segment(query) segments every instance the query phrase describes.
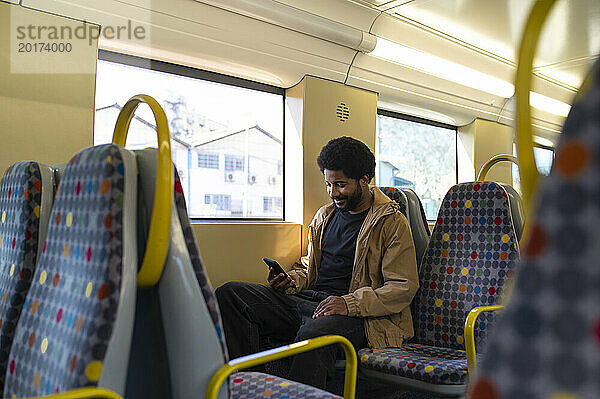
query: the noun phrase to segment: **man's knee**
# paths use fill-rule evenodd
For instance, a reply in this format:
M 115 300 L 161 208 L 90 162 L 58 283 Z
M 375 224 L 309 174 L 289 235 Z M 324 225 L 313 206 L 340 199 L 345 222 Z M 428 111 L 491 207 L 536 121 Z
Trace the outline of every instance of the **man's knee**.
M 309 319 L 304 322 L 301 326 L 297 333 L 295 341 L 296 342 L 321 336 L 330 334 L 330 331 L 332 326 L 331 324 L 336 322 L 331 318 L 327 316 L 314 319 Z
M 231 297 L 235 293 L 239 291 L 243 286 L 247 285 L 247 283 L 238 281 L 232 281 L 224 284 L 219 287 L 215 290 L 215 295 L 220 303 L 223 299 Z

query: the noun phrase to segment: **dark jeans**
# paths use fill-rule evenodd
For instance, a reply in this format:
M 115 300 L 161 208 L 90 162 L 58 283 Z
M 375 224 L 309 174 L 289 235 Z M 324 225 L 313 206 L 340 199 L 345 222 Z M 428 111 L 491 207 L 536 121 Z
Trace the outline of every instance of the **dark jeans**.
M 324 316 L 316 319 L 311 318 L 318 304 L 329 295 L 325 293 L 305 290 L 296 295 L 282 294 L 267 286 L 242 282 L 229 282 L 218 288 L 216 293 L 224 325 L 224 330 L 230 357 L 235 358 L 257 352 L 262 338 L 267 337 L 276 341 L 296 342 L 329 334 L 345 336 L 357 350 L 364 346 L 366 342 L 363 319 L 339 315 Z M 296 381 L 324 389 L 328 378 L 333 375 L 336 355 L 339 350 L 337 344 L 296 355 L 292 362 L 289 378 Z

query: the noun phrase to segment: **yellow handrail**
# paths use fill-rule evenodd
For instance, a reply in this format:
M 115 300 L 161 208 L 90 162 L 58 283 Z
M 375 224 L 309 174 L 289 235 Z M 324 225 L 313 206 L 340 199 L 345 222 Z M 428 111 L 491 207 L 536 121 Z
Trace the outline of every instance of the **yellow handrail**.
M 520 46 L 515 86 L 517 139 L 517 152 L 520 163 L 519 171 L 521 178 L 521 187 L 526 217 L 530 214 L 532 198 L 535 191 L 539 175 L 534 158 L 531 120 L 530 97 L 530 92 L 532 84 L 533 59 L 543 24 L 549 12 L 556 0 L 538 0 L 533 6 L 523 32 Z
M 503 305 L 492 305 L 490 306 L 482 306 L 473 308 L 468 314 L 465 323 L 464 331 L 465 343 L 465 347 L 467 359 L 467 366 L 470 379 L 473 379 L 476 369 L 476 356 L 474 332 L 475 323 L 480 313 L 491 311 L 497 311 L 503 308 Z
M 164 110 L 155 99 L 147 95 L 140 94 L 134 96 L 125 104 L 118 117 L 113 136 L 113 143 L 124 146 L 126 141 L 129 126 L 137 108 L 142 103 L 148 104 L 154 115 L 156 121 L 158 140 L 158 159 L 157 176 L 153 208 L 146 248 L 141 268 L 138 274 L 138 286 L 144 288 L 152 287 L 157 283 L 161 275 L 168 248 L 169 240 L 172 199 L 173 193 L 173 174 L 171 157 L 170 138 L 168 123 Z
M 338 343 L 341 344 L 345 354 L 346 363 L 344 387 L 344 399 L 354 399 L 355 395 L 356 381 L 357 359 L 355 350 L 351 343 L 345 338 L 341 336 L 331 335 L 326 335 L 273 349 L 234 359 L 221 367 L 212 377 L 206 390 L 205 399 L 216 399 L 220 388 L 227 377 L 236 371 L 297 354 L 325 346 Z
M 86 399 L 91 398 L 114 399 L 123 399 L 120 395 L 112 391 L 106 389 L 94 387 L 88 387 L 73 390 L 40 397 L 24 398 L 25 399 L 46 399 L 44 398 L 53 399 Z
M 491 167 L 497 163 L 504 161 L 514 162 L 517 165 L 519 165 L 519 160 L 515 157 L 511 155 L 507 154 L 499 154 L 489 159 L 481 168 L 478 174 L 477 181 L 481 181 L 484 180 Z

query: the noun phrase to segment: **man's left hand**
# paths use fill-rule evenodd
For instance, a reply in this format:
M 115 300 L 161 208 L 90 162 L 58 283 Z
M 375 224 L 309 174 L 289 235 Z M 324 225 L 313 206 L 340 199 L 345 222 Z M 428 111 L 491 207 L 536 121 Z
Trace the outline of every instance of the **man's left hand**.
M 334 296 L 329 296 L 318 305 L 313 314 L 312 318 L 317 318 L 323 316 L 335 315 L 336 314 L 343 315 L 347 315 L 348 311 L 347 306 L 345 301 L 342 297 Z

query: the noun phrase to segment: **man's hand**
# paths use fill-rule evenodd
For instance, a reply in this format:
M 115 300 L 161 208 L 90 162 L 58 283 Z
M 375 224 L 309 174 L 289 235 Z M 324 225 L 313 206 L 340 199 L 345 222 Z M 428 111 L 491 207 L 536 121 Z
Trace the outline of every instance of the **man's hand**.
M 268 284 L 274 289 L 278 291 L 283 292 L 292 287 L 296 287 L 296 283 L 289 275 L 281 273 L 277 275 L 273 268 L 269 268 L 269 274 L 267 278 Z
M 333 315 L 337 314 L 342 315 L 347 315 L 348 311 L 347 306 L 345 301 L 342 297 L 334 296 L 329 296 L 318 305 L 313 314 L 312 318 L 317 318 L 323 316 Z

